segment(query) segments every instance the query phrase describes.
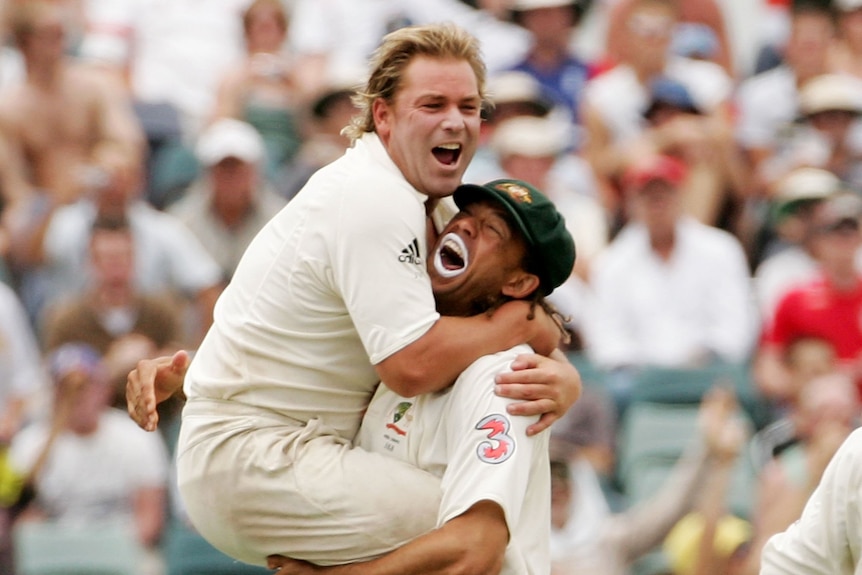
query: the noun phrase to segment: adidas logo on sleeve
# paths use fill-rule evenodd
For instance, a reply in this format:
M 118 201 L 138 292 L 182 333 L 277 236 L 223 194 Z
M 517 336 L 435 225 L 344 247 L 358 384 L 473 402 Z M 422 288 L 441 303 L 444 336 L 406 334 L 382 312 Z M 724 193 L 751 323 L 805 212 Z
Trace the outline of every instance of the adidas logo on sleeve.
M 399 262 L 409 263 L 416 265 L 421 265 L 422 263 L 418 241 L 415 237 L 406 247 L 402 249 L 399 258 Z

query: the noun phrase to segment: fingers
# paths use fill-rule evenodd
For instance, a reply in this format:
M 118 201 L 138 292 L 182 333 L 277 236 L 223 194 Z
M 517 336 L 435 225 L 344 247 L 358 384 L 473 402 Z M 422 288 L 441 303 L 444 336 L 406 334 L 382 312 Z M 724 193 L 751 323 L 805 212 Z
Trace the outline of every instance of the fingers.
M 525 401 L 531 401 L 541 399 L 548 399 L 555 401 L 559 398 L 554 387 L 546 384 L 542 381 L 535 383 L 523 383 L 497 384 L 495 387 L 495 392 L 498 396 Z
M 512 364 L 511 369 L 515 371 L 533 369 L 539 367 L 540 363 L 547 358 L 538 354 L 519 354 Z
M 152 360 L 140 360 L 136 367 L 127 377 L 126 391 L 127 409 L 131 417 L 139 426 L 147 431 L 154 431 L 158 424 L 158 415 L 156 409 L 155 389 L 153 384 L 156 373 L 156 366 Z
M 287 559 L 286 557 L 278 555 L 271 555 L 267 557 L 267 567 L 272 570 L 278 569 L 286 563 Z
M 179 350 L 171 357 L 170 370 L 177 374 L 184 374 L 188 367 L 190 362 L 189 354 L 184 350 Z
M 537 399 L 537 400 L 514 403 L 507 406 L 507 412 L 512 415 L 523 416 L 532 416 L 550 414 L 558 415 L 558 407 L 556 402 L 550 399 Z
M 537 422 L 529 426 L 526 431 L 528 436 L 534 436 L 549 428 L 558 418 L 554 413 L 545 413 Z

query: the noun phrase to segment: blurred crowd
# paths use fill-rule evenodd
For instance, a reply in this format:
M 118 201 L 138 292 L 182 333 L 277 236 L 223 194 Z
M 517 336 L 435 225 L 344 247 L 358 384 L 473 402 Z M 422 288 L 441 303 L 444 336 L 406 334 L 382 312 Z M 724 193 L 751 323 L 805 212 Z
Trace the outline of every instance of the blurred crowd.
M 757 574 L 761 545 L 795 519 L 836 448 L 859 423 L 862 355 L 862 0 L 1 0 L 0 5 L 0 536 L 0 573 L 13 573 L 15 531 L 28 522 L 80 525 L 110 521 L 127 525 L 144 555 L 139 574 L 173 573 L 167 551 L 176 526 L 192 531 L 170 489 L 171 454 L 182 397 L 163 404 L 161 434 L 146 434 L 123 414 L 125 376 L 138 360 L 195 348 L 211 322 L 213 305 L 255 232 L 296 194 L 315 170 L 340 156 L 349 143 L 341 131 L 355 111 L 351 95 L 364 79 L 366 59 L 386 32 L 406 25 L 453 20 L 479 38 L 489 72 L 480 147 L 464 179 L 479 183 L 503 177 L 529 181 L 555 201 L 577 243 L 577 262 L 571 279 L 551 296 L 572 337 L 566 351 L 583 373 L 585 396 L 553 431 L 554 574 Z M 698 412 L 679 450 L 650 493 L 635 497 L 622 457 L 650 375 L 666 388 L 652 404 L 684 404 Z

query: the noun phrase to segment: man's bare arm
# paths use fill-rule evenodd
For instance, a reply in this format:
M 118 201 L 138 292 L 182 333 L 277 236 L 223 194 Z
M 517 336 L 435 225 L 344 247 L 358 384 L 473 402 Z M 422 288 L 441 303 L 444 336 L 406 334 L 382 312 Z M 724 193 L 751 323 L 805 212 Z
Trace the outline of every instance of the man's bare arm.
M 578 372 L 568 361 L 562 352 L 555 350 L 547 357 L 536 354 L 520 356 L 513 366 L 514 373 L 504 374 L 498 378 L 498 394 L 523 401 L 510 407 L 512 415 L 542 415 L 540 419 L 528 428 L 528 435 L 534 435 L 549 427 L 552 423 L 564 415 L 580 396 L 582 383 Z M 154 431 L 158 423 L 157 405 L 171 396 L 181 388 L 189 360 L 186 352 L 181 351 L 174 355 L 142 360 L 128 376 L 126 388 L 127 409 L 133 420 L 141 427 L 149 431 Z M 443 366 L 451 368 L 446 359 L 438 359 Z M 461 341 L 457 336 L 452 336 L 452 341 Z
M 323 567 L 278 556 L 269 557 L 269 568 L 279 569 L 275 575 L 492 575 L 500 573 L 509 535 L 502 508 L 495 503 L 485 500 L 475 504 L 465 513 L 449 521 L 439 528 L 414 540 L 393 552 L 371 561 L 328 567 Z
M 403 397 L 410 397 L 440 390 L 453 383 L 460 373 L 480 357 L 509 349 L 519 344 L 529 343 L 538 354 L 549 355 L 557 348 L 562 334 L 552 319 L 543 312 L 536 310 L 534 319 L 529 319 L 531 310 L 529 301 L 512 301 L 503 305 L 491 315 L 480 315 L 469 317 L 442 317 L 419 339 L 390 356 L 375 366 L 379 377 L 391 389 Z
M 91 79 L 94 87 L 97 91 L 98 136 L 91 154 L 91 161 L 98 165 L 114 154 L 116 149 L 138 158 L 144 151 L 146 144 L 145 137 L 133 110 L 127 94 L 121 85 L 111 76 L 105 73 L 93 70 Z

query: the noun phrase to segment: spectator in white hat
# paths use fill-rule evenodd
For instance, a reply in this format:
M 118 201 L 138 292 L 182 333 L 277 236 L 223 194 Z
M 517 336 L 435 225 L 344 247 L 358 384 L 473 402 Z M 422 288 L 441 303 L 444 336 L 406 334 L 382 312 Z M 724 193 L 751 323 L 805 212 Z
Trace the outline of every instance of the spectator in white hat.
M 203 132 L 197 144 L 196 154 L 205 171 L 186 192 L 185 196 L 169 207 L 168 211 L 185 224 L 218 263 L 226 281 L 230 278 L 247 246 L 263 225 L 287 203 L 267 183 L 261 171 L 266 157 L 263 139 L 253 126 L 240 120 L 224 118 L 215 122 Z
M 489 105 L 483 109 L 483 121 L 480 128 L 480 142 L 475 156 L 464 176 L 466 182 L 487 182 L 500 176 L 500 170 L 497 155 L 490 147 L 490 143 L 498 126 L 511 118 L 524 116 L 533 117 L 545 117 L 552 113 L 554 104 L 537 79 L 527 72 L 511 70 L 491 75 L 488 80 L 488 93 Z
M 850 186 L 862 185 L 862 123 L 859 119 L 862 114 L 862 79 L 846 74 L 830 74 L 817 76 L 807 81 L 799 90 L 799 121 L 789 130 L 789 134 L 776 151 L 764 164 L 763 175 L 767 182 L 778 179 L 792 169 L 801 165 L 814 166 L 829 170 Z
M 774 231 L 773 253 L 767 255 L 755 269 L 754 282 L 757 301 L 763 321 L 769 323 L 779 300 L 791 287 L 814 278 L 817 273 L 816 260 L 811 252 L 813 229 L 812 216 L 817 204 L 841 190 L 841 181 L 829 171 L 811 167 L 800 167 L 792 171 L 777 183 L 772 202 L 771 225 Z

